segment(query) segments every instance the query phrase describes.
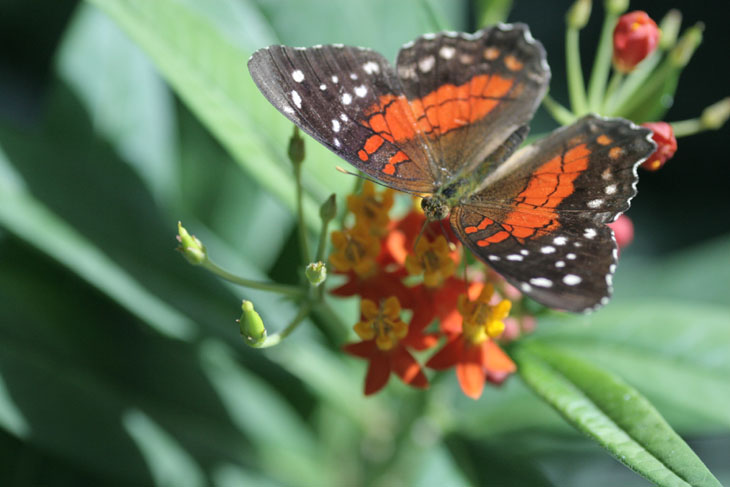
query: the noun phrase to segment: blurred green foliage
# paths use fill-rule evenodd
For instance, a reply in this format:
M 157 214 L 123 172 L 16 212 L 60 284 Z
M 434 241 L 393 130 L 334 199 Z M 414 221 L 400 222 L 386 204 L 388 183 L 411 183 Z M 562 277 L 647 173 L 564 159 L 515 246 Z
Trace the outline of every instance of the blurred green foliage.
M 392 59 L 402 43 L 440 24 L 464 30 L 470 14 L 493 21 L 508 13 L 510 1 L 478 2 L 476 12 L 463 2 L 369 0 L 336 4 L 322 0 L 98 0 L 78 4 L 56 45 L 52 68 L 36 111 L 24 112 L 20 101 L 0 110 L 0 479 L 1 485 L 292 485 L 648 485 L 570 427 L 515 378 L 475 402 L 462 397 L 451 373 L 436 376 L 428 395 L 393 382 L 382 395 L 366 399 L 360 394 L 364 366 L 338 351 L 348 336 L 321 317 L 304 325 L 282 345 L 263 351 L 246 348 L 236 325 L 241 298 L 253 301 L 270 331 L 278 331 L 296 314 L 295 305 L 274 295 L 231 287 L 191 266 L 174 251 L 177 220 L 181 220 L 228 269 L 251 278 L 295 282 L 297 255 L 294 228 L 294 182 L 285 152 L 291 125 L 259 95 L 244 66 L 252 50 L 273 43 L 301 45 L 337 42 L 373 47 Z M 617 276 L 615 300 L 604 311 L 587 317 L 548 316 L 530 341 L 549 345 L 615 373 L 646 396 L 721 481 L 730 482 L 730 384 L 730 234 L 663 257 L 625 251 Z M 318 207 L 330 193 L 347 194 L 351 181 L 332 170 L 338 159 L 309 139 L 304 167 L 305 211 L 312 230 L 318 229 Z M 356 312 L 352 301 L 331 301 L 346 322 L 355 322 Z M 3 102 L 26 93 L 8 78 L 1 87 Z M 16 1 L 17 19 L 33 18 Z M 29 26 L 27 43 L 43 29 Z M 563 50 L 561 45 L 547 45 L 548 52 Z

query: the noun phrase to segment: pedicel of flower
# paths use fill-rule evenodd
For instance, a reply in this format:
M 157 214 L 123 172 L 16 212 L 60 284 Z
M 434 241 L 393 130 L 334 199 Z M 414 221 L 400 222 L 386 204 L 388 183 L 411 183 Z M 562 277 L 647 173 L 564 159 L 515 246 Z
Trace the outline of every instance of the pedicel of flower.
M 655 171 L 661 168 L 675 153 L 677 149 L 677 141 L 674 135 L 673 129 L 671 125 L 665 122 L 649 122 L 642 124 L 642 126 L 651 129 L 653 134 L 652 137 L 657 146 L 656 150 L 646 161 L 641 164 L 641 168 L 651 171 Z
M 616 70 L 625 73 L 632 71 L 637 65 L 657 48 L 660 32 L 656 24 L 645 11 L 634 11 L 623 15 L 619 19 L 614 30 L 613 39 L 614 52 L 613 57 L 614 66 Z

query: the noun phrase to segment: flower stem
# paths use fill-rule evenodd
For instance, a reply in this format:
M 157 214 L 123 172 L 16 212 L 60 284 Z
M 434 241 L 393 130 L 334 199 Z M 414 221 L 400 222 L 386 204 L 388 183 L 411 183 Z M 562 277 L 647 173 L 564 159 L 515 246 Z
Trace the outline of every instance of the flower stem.
M 446 30 L 446 24 L 441 16 L 437 14 L 437 13 L 431 4 L 428 0 L 421 0 L 422 7 L 424 9 L 432 27 L 435 31 L 439 31 Z
M 624 116 L 630 113 L 639 105 L 644 102 L 661 89 L 665 82 L 676 68 L 667 59 L 665 62 L 655 70 L 650 78 L 633 92 L 628 94 L 628 97 L 622 102 L 617 102 L 617 106 L 613 111 L 612 115 Z
M 296 187 L 298 230 L 300 252 L 300 256 L 302 265 L 306 265 L 310 260 L 309 246 L 308 245 L 306 225 L 304 220 L 303 207 L 303 191 L 301 179 L 301 164 L 294 164 Z
M 602 102 L 602 96 L 606 88 L 606 84 L 611 64 L 613 30 L 618 19 L 618 15 L 612 13 L 606 12 L 601 34 L 595 60 L 592 69 L 588 91 L 588 105 L 591 111 L 600 111 Z
M 569 26 L 566 29 L 566 56 L 567 76 L 568 86 L 572 110 L 575 115 L 580 116 L 588 112 L 586 96 L 580 57 L 579 38 L 579 30 Z
M 618 71 L 614 71 L 605 93 L 603 101 L 601 107 L 596 111 L 600 110 L 599 113 L 603 114 L 609 112 L 611 106 L 614 106 L 617 93 L 624 79 L 624 75 Z
M 575 120 L 576 116 L 572 112 L 548 95 L 543 98 L 543 105 L 555 120 L 562 125 L 569 125 Z
M 206 259 L 201 265 L 209 271 L 226 280 L 244 287 L 277 293 L 294 297 L 302 297 L 305 293 L 298 287 L 280 284 L 256 281 L 245 279 L 230 273 L 220 267 L 209 259 Z
M 295 317 L 285 329 L 280 332 L 267 336 L 261 344 L 255 348 L 266 348 L 274 346 L 278 344 L 297 328 L 298 326 L 309 313 L 312 308 L 312 303 L 308 301 L 303 304 L 303 305 Z
M 707 129 L 702 123 L 701 119 L 695 118 L 671 123 L 672 128 L 675 138 L 683 137 L 696 134 Z
M 644 84 L 650 75 L 651 75 L 661 59 L 661 52 L 655 51 L 650 57 L 642 61 L 631 73 L 626 76 L 622 85 L 615 94 L 610 102 L 603 104 L 607 114 L 616 114 L 617 110 L 612 110 L 613 107 L 618 107 L 625 103 L 628 98 L 640 87 Z

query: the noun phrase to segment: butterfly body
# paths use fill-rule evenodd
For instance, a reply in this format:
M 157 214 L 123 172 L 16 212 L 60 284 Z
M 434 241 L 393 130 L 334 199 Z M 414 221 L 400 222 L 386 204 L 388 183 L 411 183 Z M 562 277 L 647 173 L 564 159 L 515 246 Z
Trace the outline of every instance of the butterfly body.
M 470 34 L 447 32 L 422 36 L 400 49 L 395 67 L 373 50 L 335 45 L 317 46 L 305 49 L 275 46 L 257 51 L 249 61 L 249 69 L 260 90 L 288 119 L 373 179 L 395 189 L 425 197 L 422 206 L 430 221 L 448 217 L 452 228 L 465 245 L 527 295 L 548 306 L 574 311 L 592 310 L 608 302 L 617 261 L 616 243 L 606 224 L 628 209 L 631 198 L 636 194 L 637 166 L 655 150 L 648 131 L 627 121 L 589 115 L 519 150 L 529 123 L 547 88 L 550 76 L 544 49 L 523 24 L 501 24 Z

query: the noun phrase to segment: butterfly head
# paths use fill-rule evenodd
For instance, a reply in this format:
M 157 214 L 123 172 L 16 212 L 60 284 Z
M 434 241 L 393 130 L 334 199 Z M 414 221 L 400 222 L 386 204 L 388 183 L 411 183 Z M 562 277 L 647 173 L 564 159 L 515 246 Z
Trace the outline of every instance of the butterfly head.
M 436 221 L 441 220 L 447 217 L 450 212 L 446 197 L 442 193 L 437 193 L 431 196 L 424 197 L 421 202 L 421 206 L 428 221 Z

